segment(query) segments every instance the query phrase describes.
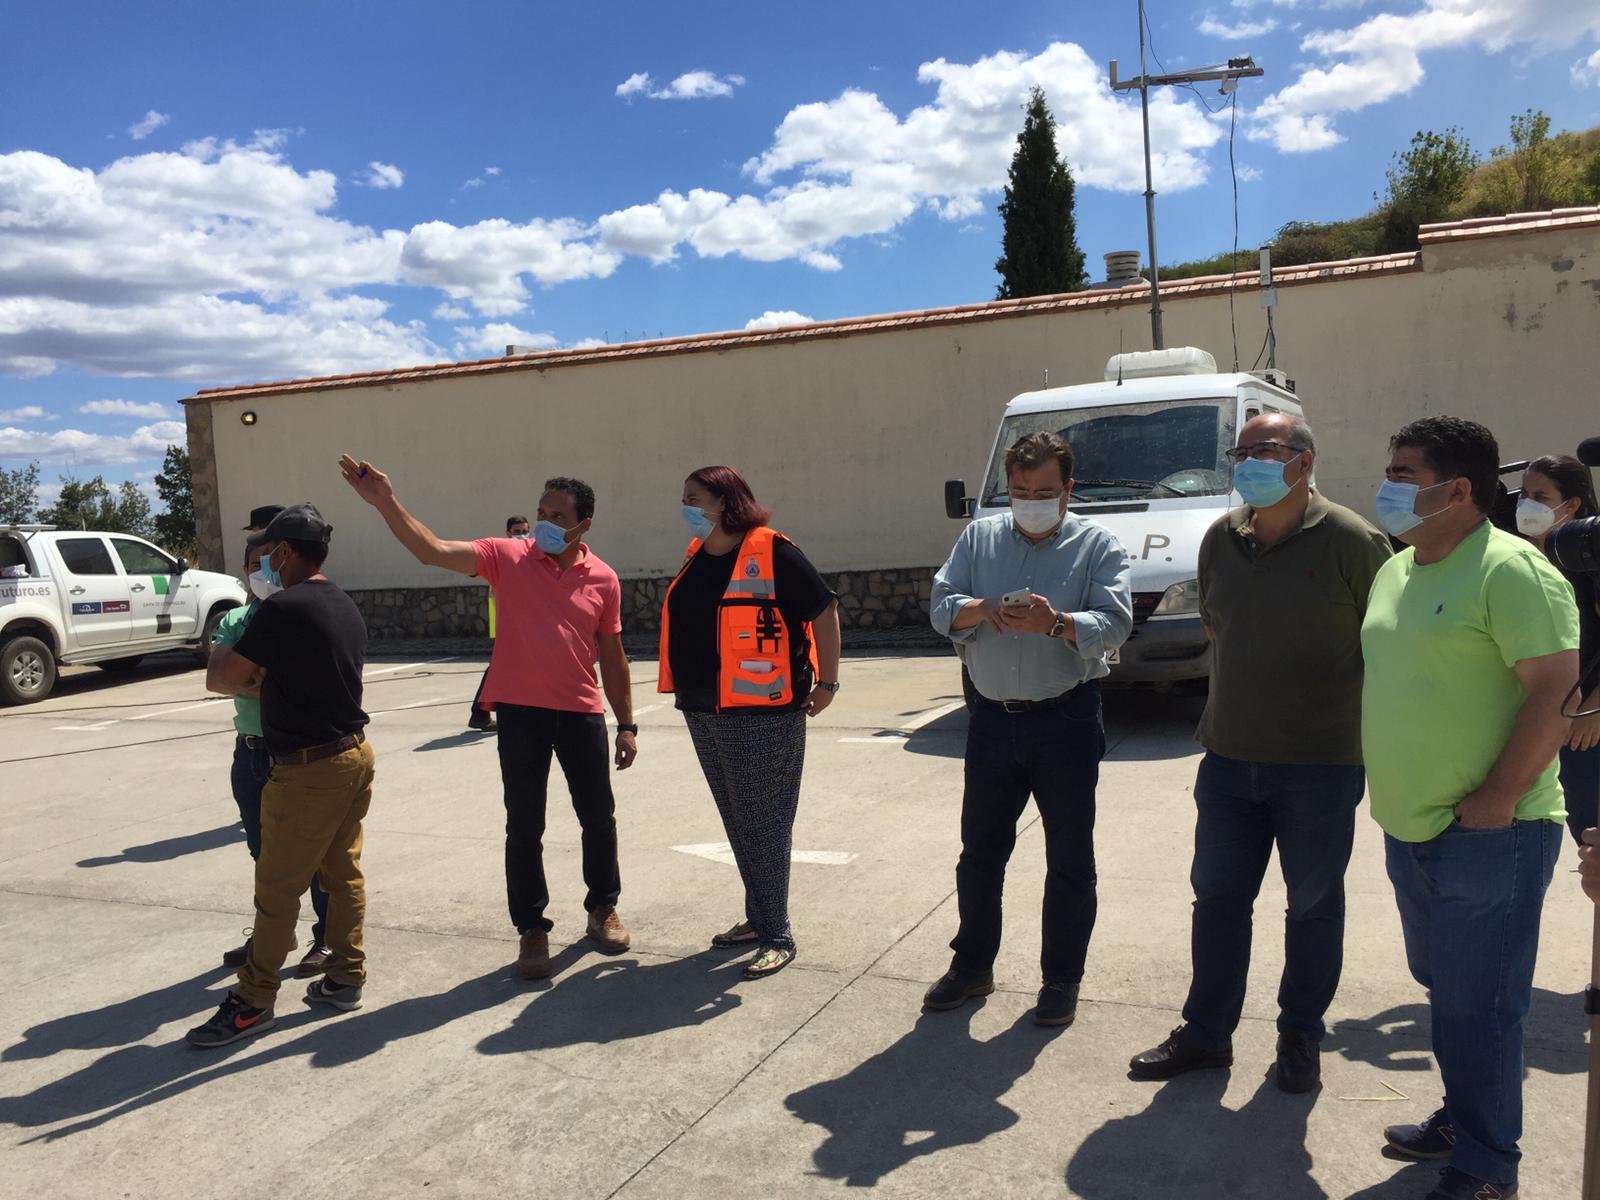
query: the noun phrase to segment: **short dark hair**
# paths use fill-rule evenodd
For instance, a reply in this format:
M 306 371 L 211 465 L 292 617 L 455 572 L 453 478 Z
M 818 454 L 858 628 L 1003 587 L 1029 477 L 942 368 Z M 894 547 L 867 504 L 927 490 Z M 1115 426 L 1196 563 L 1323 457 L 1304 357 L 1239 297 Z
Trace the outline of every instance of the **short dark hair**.
M 282 544 L 287 545 L 293 553 L 307 560 L 314 566 L 319 568 L 324 564 L 329 552 L 329 543 L 321 540 L 283 539 Z
M 522 515 L 514 515 L 507 518 L 505 526 L 508 533 L 512 527 L 519 524 L 532 525 L 527 517 Z
M 1580 504 L 1574 518 L 1590 517 L 1600 515 L 1600 506 L 1597 502 L 1591 469 L 1574 457 L 1566 455 L 1546 455 L 1531 461 L 1523 473 L 1537 473 L 1550 478 L 1564 501 L 1578 496 Z
M 595 494 L 593 489 L 583 481 L 570 477 L 556 477 L 546 481 L 544 485 L 545 492 L 560 491 L 570 495 L 574 503 L 576 514 L 580 521 L 592 517 L 595 510 Z
M 1421 450 L 1425 462 L 1441 483 L 1460 477 L 1469 480 L 1474 505 L 1483 513 L 1490 512 L 1496 499 L 1499 483 L 1499 448 L 1493 433 L 1480 423 L 1452 416 L 1438 416 L 1419 419 L 1405 426 L 1390 439 L 1390 449 L 1413 448 Z
M 724 503 L 720 524 L 729 533 L 742 533 L 757 527 L 764 526 L 771 520 L 771 511 L 757 502 L 749 484 L 736 469 L 725 465 L 702 467 L 691 473 L 688 478 L 706 489 Z
M 1075 457 L 1071 445 L 1054 432 L 1041 431 L 1023 436 L 1006 451 L 1004 457 L 1004 468 L 1008 482 L 1014 469 L 1032 470 L 1039 467 L 1053 458 L 1059 462 L 1063 484 L 1072 479 L 1075 462 Z

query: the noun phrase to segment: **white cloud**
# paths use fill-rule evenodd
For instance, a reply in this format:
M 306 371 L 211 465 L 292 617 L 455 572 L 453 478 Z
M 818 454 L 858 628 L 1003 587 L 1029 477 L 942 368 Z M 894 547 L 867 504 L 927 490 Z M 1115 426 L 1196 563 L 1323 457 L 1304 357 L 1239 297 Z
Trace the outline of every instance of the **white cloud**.
M 1264 176 L 1264 172 L 1260 168 L 1247 164 L 1239 164 L 1236 169 L 1237 178 L 1241 182 L 1253 182 L 1261 180 Z
M 450 302 L 444 302 L 434 308 L 432 315 L 435 319 L 447 321 L 466 321 L 471 315 L 468 310 L 461 306 Z
M 7 423 L 55 419 L 40 406 L 25 406 L 20 408 L 0 410 L 0 423 Z
M 502 169 L 497 166 L 489 166 L 484 169 L 483 175 L 491 177 L 502 174 Z
M 1600 49 L 1598 49 L 1586 59 L 1581 59 L 1572 65 L 1570 72 L 1571 81 L 1576 86 L 1593 86 L 1600 87 Z
M 1032 57 L 1006 51 L 966 65 L 938 60 L 921 66 L 918 80 L 938 86 L 934 101 L 899 117 L 874 94 L 850 88 L 834 100 L 797 106 L 783 119 L 768 150 L 745 163 L 745 174 L 767 190 L 759 197 L 695 188 L 684 194 L 666 190 L 654 201 L 603 215 L 596 223 L 602 247 L 660 262 L 671 261 L 685 243 L 705 258 L 736 254 L 759 262 L 797 258 L 820 270 L 838 270 L 842 264 L 831 248 L 844 239 L 886 233 L 921 210 L 963 221 L 979 214 L 1004 182 L 1030 87 L 1042 86 L 1058 121 L 1057 140 L 1080 185 L 1130 191 L 1142 188 L 1142 163 L 1126 149 L 1139 143 L 1139 110 L 1130 100 L 1113 97 L 1099 67 L 1076 44 L 1057 43 Z M 1199 152 L 1215 144 L 1222 135 L 1196 104 L 1164 93 L 1151 99 L 1156 185 L 1167 192 L 1203 183 L 1208 169 Z
M 1277 19 L 1269 17 L 1254 21 L 1246 20 L 1230 24 L 1216 18 L 1209 10 L 1195 28 L 1203 35 L 1223 39 L 1242 39 L 1256 37 L 1272 32 L 1278 27 Z
M 561 344 L 553 334 L 546 332 L 531 332 L 509 323 L 487 323 L 479 327 L 465 326 L 457 327 L 458 340 L 454 346 L 457 354 L 479 357 L 496 357 L 504 355 L 508 346 L 515 345 L 533 350 L 555 349 Z
M 78 412 L 93 415 L 137 417 L 147 419 L 170 419 L 172 415 L 168 407 L 158 402 L 139 403 L 120 399 L 94 400 L 79 406 Z
M 109 436 L 68 429 L 44 433 L 0 425 L 0 458 L 36 459 L 41 462 L 70 464 L 89 463 L 128 463 L 162 457 L 168 445 L 187 445 L 186 425 L 180 421 L 163 421 L 144 426 L 127 436 Z
M 620 254 L 585 241 L 588 231 L 580 222 L 562 219 L 548 221 L 535 218 L 521 225 L 497 218 L 462 228 L 435 220 L 414 227 L 405 238 L 399 266 L 401 276 L 408 282 L 435 286 L 455 301 L 469 300 L 484 315 L 503 316 L 522 311 L 530 297 L 521 276 L 528 274 L 544 285 L 610 275 L 621 260 Z
M 1321 150 L 1343 140 L 1332 124 L 1337 115 L 1366 108 L 1412 91 L 1424 78 L 1422 54 L 1468 47 L 1495 54 L 1514 48 L 1538 54 L 1600 37 L 1600 6 L 1563 0 L 1426 0 L 1421 8 L 1404 14 L 1377 13 L 1349 29 L 1316 31 L 1301 40 L 1301 47 L 1322 61 L 1304 68 L 1297 79 L 1262 102 L 1250 118 L 1249 138 L 1273 142 L 1281 152 Z
M 746 81 L 742 75 L 732 74 L 721 76 L 707 70 L 693 70 L 678 76 L 663 87 L 657 88 L 652 77 L 644 72 L 634 73 L 615 88 L 615 95 L 624 98 L 643 95 L 656 100 L 685 100 L 733 96 L 735 88 L 743 85 Z
M 170 115 L 153 110 L 149 110 L 142 119 L 127 128 L 128 136 L 133 140 L 138 141 L 143 140 L 170 121 Z
M 759 316 L 748 320 L 743 327 L 745 331 L 772 329 L 792 325 L 812 323 L 813 318 L 792 310 L 766 310 Z
M 377 161 L 369 162 L 368 175 L 359 181 L 362 185 L 380 190 L 398 189 L 404 185 L 404 173 L 399 167 Z

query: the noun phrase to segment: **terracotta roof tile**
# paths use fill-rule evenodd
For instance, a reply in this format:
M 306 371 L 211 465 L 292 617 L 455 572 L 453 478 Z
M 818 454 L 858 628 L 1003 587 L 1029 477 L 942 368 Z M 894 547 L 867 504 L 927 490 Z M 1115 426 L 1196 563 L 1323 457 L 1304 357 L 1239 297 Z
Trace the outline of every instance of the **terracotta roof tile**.
M 191 403 L 384 385 L 447 377 L 465 377 L 519 370 L 532 370 L 840 337 L 899 329 L 967 324 L 1042 313 L 1118 307 L 1146 303 L 1148 284 L 1062 294 L 815 322 L 761 330 L 720 332 L 578 349 L 540 351 L 521 355 L 414 366 L 389 370 L 295 379 L 269 383 L 201 389 L 182 403 Z M 1274 285 L 1281 288 L 1354 277 L 1408 273 L 1422 269 L 1418 252 L 1402 253 L 1274 269 Z M 1163 299 L 1259 290 L 1259 272 L 1254 269 L 1233 274 L 1186 279 L 1163 285 Z
M 1536 212 L 1509 214 L 1422 225 L 1419 230 L 1419 243 L 1424 246 L 1444 244 L 1457 241 L 1509 235 L 1562 228 L 1600 227 L 1600 207 L 1578 207 Z

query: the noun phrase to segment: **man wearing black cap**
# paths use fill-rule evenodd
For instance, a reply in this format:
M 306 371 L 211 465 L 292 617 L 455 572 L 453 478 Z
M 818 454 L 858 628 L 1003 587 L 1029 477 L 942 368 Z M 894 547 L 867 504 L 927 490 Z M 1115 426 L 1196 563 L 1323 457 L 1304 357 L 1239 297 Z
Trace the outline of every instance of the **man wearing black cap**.
M 272 765 L 261 725 L 260 686 L 255 686 L 234 695 L 236 737 L 229 780 L 252 860 L 259 858 L 261 839 L 261 795 Z M 232 609 L 219 622 L 212 647 L 232 646 L 240 640 L 262 601 L 282 588 L 267 579 L 260 568 L 261 546 L 246 545 L 243 577 L 253 596 L 249 604 Z M 328 899 L 314 876 L 309 890 L 315 918 L 311 948 L 298 965 L 296 974 L 305 978 L 321 973 L 329 955 L 324 942 Z M 253 508 L 247 532 L 260 533 L 285 506 L 270 505 Z M 250 949 L 249 941 L 222 954 L 222 965 L 236 970 L 245 963 Z
M 322 574 L 333 529 L 310 503 L 285 508 L 250 544 L 262 548 L 261 574 L 283 588 L 263 601 L 237 646 L 217 650 L 207 667 L 207 687 L 234 696 L 260 683 L 262 727 L 273 765 L 261 800 L 262 844 L 256 867 L 254 933 L 238 981 L 212 1018 L 186 1035 L 193 1046 L 221 1046 L 272 1027 L 279 971 L 293 946 L 300 898 L 316 875 L 328 896 L 325 975 L 308 986 L 306 1000 L 348 1010 L 359 1007 L 366 973 L 362 936 L 366 895 L 360 864 L 362 825 L 371 797 L 375 758 L 363 731 L 369 719 L 361 707 L 366 627 L 352 600 Z

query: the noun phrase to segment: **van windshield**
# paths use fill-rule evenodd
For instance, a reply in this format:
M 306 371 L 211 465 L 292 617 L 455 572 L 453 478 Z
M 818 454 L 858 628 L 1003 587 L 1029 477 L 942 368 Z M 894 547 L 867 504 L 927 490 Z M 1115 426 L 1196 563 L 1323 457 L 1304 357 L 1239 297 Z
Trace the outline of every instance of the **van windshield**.
M 1224 495 L 1230 491 L 1230 471 L 1223 453 L 1235 442 L 1235 399 L 1231 396 L 1188 399 L 1017 414 L 1004 419 L 994 460 L 990 465 L 981 501 L 985 506 L 1008 505 L 1003 452 L 1024 435 L 1047 430 L 1058 433 L 1072 446 L 1075 456 L 1073 503 L 1090 503 L 1149 498 Z

